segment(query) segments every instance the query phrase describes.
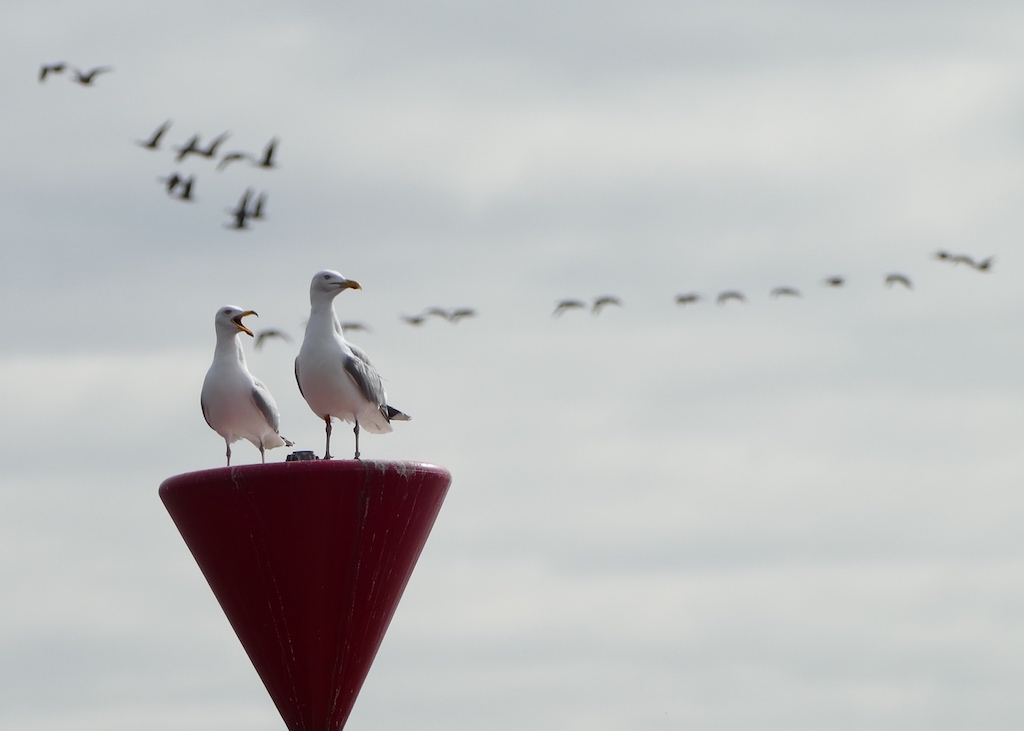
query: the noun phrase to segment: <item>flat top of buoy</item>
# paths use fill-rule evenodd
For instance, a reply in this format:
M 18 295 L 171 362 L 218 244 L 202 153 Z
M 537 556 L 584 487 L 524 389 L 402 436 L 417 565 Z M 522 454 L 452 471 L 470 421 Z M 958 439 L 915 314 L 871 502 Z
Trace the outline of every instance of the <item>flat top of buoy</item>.
M 277 479 L 303 475 L 344 474 L 366 474 L 393 475 L 406 478 L 431 475 L 451 481 L 451 475 L 446 468 L 430 463 L 412 461 L 319 459 L 302 459 L 298 460 L 263 464 L 258 463 L 225 467 L 216 467 L 179 474 L 165 480 L 163 484 L 183 479 L 191 480 L 222 479 L 229 475 L 238 477 L 253 478 L 260 476 Z

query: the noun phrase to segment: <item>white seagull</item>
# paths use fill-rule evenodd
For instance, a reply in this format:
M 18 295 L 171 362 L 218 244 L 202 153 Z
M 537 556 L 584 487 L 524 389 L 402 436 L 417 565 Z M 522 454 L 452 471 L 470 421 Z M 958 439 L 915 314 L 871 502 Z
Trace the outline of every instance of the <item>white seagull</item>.
M 334 310 L 333 299 L 345 289 L 362 289 L 359 284 L 332 270 L 323 270 L 314 275 L 310 287 L 311 312 L 307 323 L 303 342 L 295 362 L 295 374 L 300 392 L 312 410 L 326 425 L 326 445 L 324 459 L 331 459 L 330 444 L 333 418 L 354 424 L 355 444 L 355 459 L 359 459 L 359 434 L 361 426 L 372 433 L 390 433 L 392 420 L 408 421 L 410 417 L 387 404 L 385 390 L 380 376 L 363 351 L 345 340 L 341 325 Z
M 239 333 L 254 334 L 242 322 L 242 318 L 257 313 L 231 306 L 226 306 L 219 309 L 215 317 L 217 340 L 213 362 L 207 374 L 202 388 L 201 403 L 203 414 L 209 426 L 225 439 L 227 463 L 230 467 L 231 443 L 243 438 L 248 440 L 258 448 L 265 464 L 265 450 L 282 446 L 293 446 L 293 442 L 279 435 L 279 412 L 272 396 L 264 384 L 249 372 L 241 345 L 237 338 Z

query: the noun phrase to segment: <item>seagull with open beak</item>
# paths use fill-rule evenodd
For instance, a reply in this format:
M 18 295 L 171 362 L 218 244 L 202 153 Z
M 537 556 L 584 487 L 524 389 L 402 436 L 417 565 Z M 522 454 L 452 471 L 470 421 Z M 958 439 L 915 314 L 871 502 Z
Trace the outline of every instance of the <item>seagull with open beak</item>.
M 265 450 L 294 444 L 279 434 L 279 413 L 275 401 L 266 386 L 249 372 L 238 335 L 244 333 L 252 337 L 253 333 L 241 320 L 249 315 L 257 316 L 257 312 L 232 306 L 224 306 L 219 309 L 215 317 L 215 325 L 217 340 L 213 361 L 204 381 L 201 398 L 202 411 L 208 425 L 225 439 L 227 463 L 230 467 L 231 443 L 243 438 L 255 445 L 261 453 L 261 461 L 265 463 Z

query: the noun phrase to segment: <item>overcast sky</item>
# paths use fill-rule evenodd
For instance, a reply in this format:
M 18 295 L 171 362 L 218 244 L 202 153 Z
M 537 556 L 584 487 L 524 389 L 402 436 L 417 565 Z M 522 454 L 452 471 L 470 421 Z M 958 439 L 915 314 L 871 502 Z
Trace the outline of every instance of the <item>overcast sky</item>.
M 0 727 L 30 731 L 277 731 L 284 725 L 156 494 L 165 477 L 222 465 L 224 443 L 202 420 L 198 395 L 214 349 L 213 313 L 225 303 L 259 311 L 254 328 L 281 328 L 296 339 L 244 344 L 250 368 L 275 393 L 285 437 L 322 454 L 323 427 L 298 394 L 292 373 L 314 272 L 331 267 L 363 284 L 335 300 L 340 317 L 371 328 L 351 335 L 384 375 L 390 402 L 414 419 L 362 440 L 363 457 L 440 463 L 454 475 L 448 498 L 349 721 L 348 729 L 809 730 L 1019 729 L 1024 721 L 1024 499 L 1021 489 L 1024 130 L 1024 10 L 1019 3 L 813 2 L 373 2 L 48 2 L 5 0 L 0 13 L 3 161 L 0 176 L 0 307 L 5 314 L 0 376 L 5 416 L 0 425 Z M 173 156 L 193 133 L 205 143 L 228 130 L 222 151 L 254 152 L 278 137 L 276 169 Z M 267 194 L 266 220 L 233 232 L 228 212 L 247 187 Z M 476 308 L 477 318 L 412 327 L 400 319 L 431 306 Z M 81 69 L 111 65 L 89 88 L 70 82 L 70 68 L 39 83 L 40 65 L 60 61 Z M 618 295 L 623 306 L 551 316 L 559 299 Z M 191 203 L 169 196 L 157 179 L 173 172 L 196 176 Z M 937 250 L 994 261 L 987 272 L 935 258 Z M 167 119 L 172 122 L 157 151 L 137 146 Z M 235 444 L 235 463 L 258 462 L 256 448 Z M 350 450 L 350 430 L 336 429 L 336 455 Z M 747 302 L 714 303 L 723 290 L 741 290 Z M 883 284 L 888 273 L 906 274 L 914 288 Z M 776 286 L 797 287 L 802 297 L 769 297 Z M 674 297 L 691 291 L 704 299 L 679 307 Z

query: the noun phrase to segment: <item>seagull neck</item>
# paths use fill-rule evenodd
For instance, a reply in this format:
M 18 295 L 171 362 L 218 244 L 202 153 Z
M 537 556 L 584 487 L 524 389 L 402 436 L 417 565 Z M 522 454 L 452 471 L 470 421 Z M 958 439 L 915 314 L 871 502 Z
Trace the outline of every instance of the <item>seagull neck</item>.
M 307 326 L 308 329 L 314 331 L 334 331 L 337 319 L 332 299 L 319 299 L 311 302 L 311 311 Z
M 225 338 L 219 338 L 216 347 L 216 354 L 221 357 L 233 359 L 244 364 L 245 360 L 244 351 L 237 335 L 233 335 Z

